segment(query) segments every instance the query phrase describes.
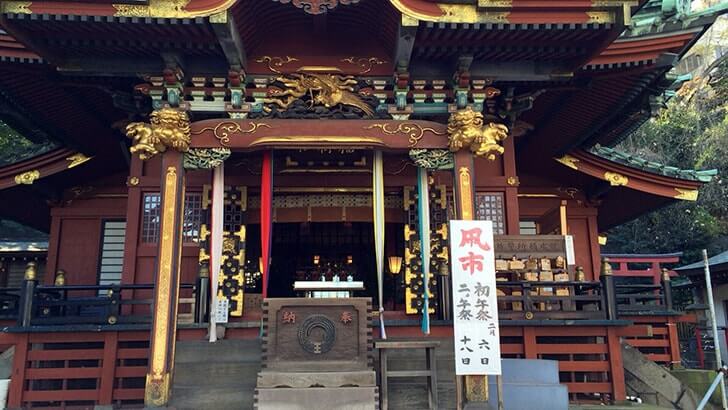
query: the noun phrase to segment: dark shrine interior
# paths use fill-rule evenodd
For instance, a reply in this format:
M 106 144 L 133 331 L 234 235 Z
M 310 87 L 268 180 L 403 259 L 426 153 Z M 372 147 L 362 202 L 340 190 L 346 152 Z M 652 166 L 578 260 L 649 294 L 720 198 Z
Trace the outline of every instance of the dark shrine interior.
M 377 305 L 377 274 L 375 262 L 374 231 L 372 222 L 302 222 L 300 223 L 274 223 L 272 229 L 271 260 L 268 293 L 270 297 L 290 297 L 297 296 L 293 289 L 294 281 L 319 281 L 323 275 L 330 282 L 337 274 L 340 281 L 346 281 L 349 275 L 355 281 L 362 281 L 366 290 L 357 292 L 356 296 L 372 297 Z M 386 256 L 403 254 L 403 242 L 400 237 L 404 226 L 400 223 L 387 223 L 387 231 Z M 246 249 L 248 261 L 257 261 L 260 255 L 260 224 L 248 225 Z M 395 295 L 393 284 L 402 282 L 401 273 L 393 276 L 385 265 L 385 302 L 390 305 Z M 397 288 L 398 307 L 401 307 L 404 291 Z M 253 289 L 249 287 L 248 291 L 256 292 L 260 290 L 260 280 Z

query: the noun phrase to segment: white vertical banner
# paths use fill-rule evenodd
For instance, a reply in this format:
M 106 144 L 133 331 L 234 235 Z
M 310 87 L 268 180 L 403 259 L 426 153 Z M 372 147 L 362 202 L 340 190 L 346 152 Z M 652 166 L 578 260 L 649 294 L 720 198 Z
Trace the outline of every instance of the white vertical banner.
M 219 310 L 217 292 L 218 294 L 218 281 L 222 258 L 224 198 L 224 163 L 213 169 L 212 198 L 212 212 L 210 248 L 210 272 L 211 286 L 210 317 L 209 342 L 216 342 L 217 336 L 216 325 L 218 321 L 217 315 Z
M 452 288 L 454 311 L 454 338 L 456 369 L 456 375 L 501 375 L 500 343 L 497 300 L 493 230 L 492 221 L 450 220 L 451 244 Z

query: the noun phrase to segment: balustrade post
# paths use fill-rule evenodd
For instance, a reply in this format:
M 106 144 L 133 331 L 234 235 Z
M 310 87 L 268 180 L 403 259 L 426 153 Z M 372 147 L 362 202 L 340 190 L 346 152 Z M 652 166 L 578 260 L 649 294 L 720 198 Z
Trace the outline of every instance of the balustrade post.
M 673 310 L 673 298 L 671 284 L 671 280 L 669 275 L 669 271 L 663 267 L 662 272 L 661 284 L 663 293 L 663 303 L 666 310 Z
M 115 285 L 108 291 L 109 303 L 107 310 L 107 323 L 112 325 L 117 323 L 119 318 L 121 301 L 121 289 L 119 285 Z
M 615 284 L 611 266 L 607 258 L 603 258 L 601 274 L 600 275 L 600 281 L 602 285 L 602 295 L 604 303 L 604 307 L 606 314 L 606 318 L 609 320 L 614 320 L 618 319 L 618 310 Z
M 18 314 L 18 320 L 17 325 L 20 327 L 30 327 L 32 316 L 34 295 L 37 284 L 37 266 L 35 262 L 29 262 L 26 267 L 23 281 L 21 286 L 20 297 L 20 304 Z
M 197 281 L 196 279 L 195 298 L 195 309 L 194 313 L 195 323 L 206 323 L 208 319 L 209 307 L 209 266 L 205 263 L 200 266 Z

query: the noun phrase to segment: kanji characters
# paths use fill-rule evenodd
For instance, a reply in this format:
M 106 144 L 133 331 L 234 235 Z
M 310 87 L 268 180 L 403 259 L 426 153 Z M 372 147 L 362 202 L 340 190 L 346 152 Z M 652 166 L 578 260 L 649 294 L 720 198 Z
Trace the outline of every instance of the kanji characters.
M 482 285 L 481 282 L 477 282 L 475 286 L 474 291 L 476 296 L 483 296 L 488 297 L 490 294 L 490 286 L 486 285 Z
M 483 273 L 483 265 L 484 257 L 483 255 L 475 254 L 471 251 L 467 255 L 458 259 L 462 264 L 463 270 L 468 270 L 472 276 L 476 271 Z
M 283 313 L 282 322 L 288 324 L 295 324 L 296 320 L 296 316 L 295 312 L 289 311 L 284 311 Z
M 467 299 L 463 298 L 462 297 L 456 307 L 459 308 L 458 313 L 458 319 L 465 320 L 470 320 L 472 317 L 471 309 L 468 308 L 472 305 L 471 304 Z
M 459 247 L 468 246 L 477 246 L 484 251 L 488 251 L 492 248 L 486 243 L 481 242 L 481 237 L 482 231 L 479 227 L 467 230 L 465 229 L 461 229 L 462 238 Z

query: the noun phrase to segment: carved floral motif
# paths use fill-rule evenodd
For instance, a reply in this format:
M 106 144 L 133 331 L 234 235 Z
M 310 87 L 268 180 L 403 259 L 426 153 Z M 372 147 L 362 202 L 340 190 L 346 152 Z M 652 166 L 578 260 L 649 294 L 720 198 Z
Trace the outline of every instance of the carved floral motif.
M 292 3 L 295 7 L 303 9 L 306 13 L 314 15 L 326 13 L 328 11 L 338 6 L 339 4 L 344 5 L 348 5 L 357 3 L 361 0 L 274 0 L 284 4 Z

